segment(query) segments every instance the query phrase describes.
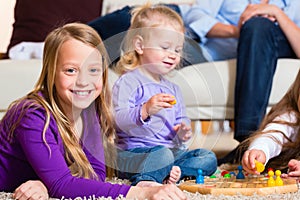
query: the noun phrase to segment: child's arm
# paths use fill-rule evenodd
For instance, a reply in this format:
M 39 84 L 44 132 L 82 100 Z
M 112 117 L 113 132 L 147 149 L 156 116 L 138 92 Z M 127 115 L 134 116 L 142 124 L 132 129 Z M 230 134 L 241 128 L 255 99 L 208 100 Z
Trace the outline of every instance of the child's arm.
M 250 173 L 256 173 L 254 169 L 255 166 L 254 161 L 256 159 L 264 164 L 268 162 L 272 158 L 279 155 L 282 149 L 282 145 L 288 140 L 285 137 L 292 139 L 295 133 L 294 128 L 288 125 L 272 122 L 266 126 L 263 132 L 271 131 L 260 135 L 260 136 L 253 140 L 248 149 L 245 153 L 243 157 L 243 166 L 248 169 Z M 295 115 L 284 114 L 274 119 L 274 121 L 282 121 L 293 122 L 295 119 Z
M 51 116 L 49 127 L 44 135 L 47 142 L 47 146 L 45 143 L 42 136 L 45 120 L 44 111 L 42 108 L 31 111 L 24 115 L 20 122 L 20 123 L 15 132 L 16 137 L 24 153 L 24 157 L 39 178 L 45 185 L 48 189 L 49 195 L 52 197 L 60 197 L 73 198 L 93 195 L 100 196 L 114 196 L 113 198 L 117 197 L 119 192 L 125 194 L 129 188 L 128 186 L 120 185 L 114 185 L 101 181 L 77 177 L 72 175 L 64 156 L 64 152 L 62 144 L 54 118 Z M 100 160 L 98 165 L 104 165 Z M 102 145 L 100 139 L 98 145 Z

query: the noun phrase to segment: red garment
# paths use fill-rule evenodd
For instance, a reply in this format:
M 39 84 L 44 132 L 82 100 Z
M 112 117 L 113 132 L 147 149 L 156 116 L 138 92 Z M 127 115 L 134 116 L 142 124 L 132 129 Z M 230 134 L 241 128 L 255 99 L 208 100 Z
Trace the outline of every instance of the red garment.
M 67 23 L 74 22 L 79 22 L 86 23 L 92 20 L 101 15 L 102 0 L 90 0 L 86 1 L 78 0 L 17 0 L 16 3 L 14 12 L 15 16 L 15 21 L 13 25 L 13 31 L 10 43 L 8 47 L 7 52 L 13 46 L 23 41 L 32 42 L 43 42 L 49 32 L 58 27 Z

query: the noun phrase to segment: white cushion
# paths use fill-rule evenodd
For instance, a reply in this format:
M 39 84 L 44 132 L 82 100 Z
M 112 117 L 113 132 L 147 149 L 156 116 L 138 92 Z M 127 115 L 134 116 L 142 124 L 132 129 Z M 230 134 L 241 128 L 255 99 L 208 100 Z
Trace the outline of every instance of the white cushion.
M 236 65 L 236 60 L 229 60 L 227 61 L 222 61 L 198 64 L 181 69 L 167 76 L 168 79 L 179 85 L 181 89 L 186 106 L 188 115 L 192 120 L 207 119 L 234 119 L 234 92 Z M 32 90 L 40 74 L 42 65 L 41 60 L 0 60 L 0 88 L 1 92 L 0 105 L 0 120 L 11 102 L 23 96 Z M 281 99 L 284 94 L 293 82 L 298 72 L 300 65 L 300 60 L 296 59 L 279 59 L 276 71 L 273 81 L 273 85 L 269 103 L 269 108 Z M 109 71 L 109 82 L 111 86 L 118 77 L 110 68 Z
M 192 119 L 234 119 L 234 92 L 236 72 L 236 61 L 234 58 L 233 60 L 221 61 L 199 64 L 187 67 L 180 70 L 176 73 L 169 77 L 169 79 L 179 85 L 182 91 L 187 110 L 188 116 Z M 298 72 L 300 65 L 300 59 L 279 59 L 277 67 L 273 81 L 273 85 L 269 102 L 268 109 L 282 98 L 285 93 L 293 82 Z

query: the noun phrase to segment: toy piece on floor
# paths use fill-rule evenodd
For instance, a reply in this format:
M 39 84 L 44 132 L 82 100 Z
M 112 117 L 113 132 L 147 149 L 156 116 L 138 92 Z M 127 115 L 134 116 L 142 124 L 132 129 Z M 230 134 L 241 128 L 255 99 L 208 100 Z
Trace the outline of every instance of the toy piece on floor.
M 271 168 L 269 168 L 268 167 L 267 172 L 271 171 L 275 171 Z M 268 172 L 266 175 L 267 178 L 269 178 Z
M 230 173 L 226 170 L 225 170 L 221 172 L 221 176 L 224 177 L 224 175 Z
M 265 168 L 264 164 L 256 160 L 255 161 L 256 171 L 258 171 L 260 173 L 264 171 L 265 169 Z
M 239 165 L 238 168 L 238 173 L 236 177 L 236 179 L 245 179 L 245 177 L 243 173 L 243 169 L 241 165 Z
M 275 186 L 275 182 L 274 177 L 273 179 L 274 174 L 273 170 L 269 170 L 268 173 L 269 178 L 267 182 L 268 187 L 274 187 Z
M 236 174 L 237 173 L 233 172 L 228 173 L 232 176 L 236 176 Z
M 275 173 L 276 176 L 275 183 L 276 186 L 282 186 L 283 184 L 283 180 L 281 178 L 281 171 L 280 170 L 276 170 Z
M 203 171 L 200 169 L 198 169 L 197 172 L 198 174 L 196 178 L 196 183 L 199 184 L 204 184 L 204 180 Z
M 231 178 L 231 176 L 228 172 L 228 174 L 226 174 L 225 173 L 224 178 Z
M 204 183 L 204 179 L 203 172 L 201 169 L 198 169 L 197 172 L 196 183 L 199 184 L 203 184 Z
M 173 95 L 174 99 L 175 100 L 168 102 L 168 103 L 172 105 L 175 105 L 177 102 L 174 96 Z

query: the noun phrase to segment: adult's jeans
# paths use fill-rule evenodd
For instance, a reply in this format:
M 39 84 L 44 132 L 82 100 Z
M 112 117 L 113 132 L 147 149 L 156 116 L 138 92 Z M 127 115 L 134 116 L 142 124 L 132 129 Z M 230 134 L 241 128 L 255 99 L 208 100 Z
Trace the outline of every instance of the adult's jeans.
M 166 147 L 162 146 L 156 146 L 154 147 L 144 147 L 136 148 L 124 151 L 119 149 L 118 153 L 118 157 L 117 161 L 118 163 L 119 177 L 129 179 L 132 183 L 132 185 L 136 185 L 139 181 L 152 181 L 156 182 L 161 183 L 168 177 L 173 166 L 179 166 L 181 169 L 181 178 L 187 176 L 197 176 L 197 169 L 203 169 L 203 175 L 210 175 L 216 170 L 217 166 L 217 162 L 215 154 L 213 152 L 203 149 L 197 149 L 189 151 L 185 150 L 177 149 L 170 149 Z
M 234 138 L 241 142 L 253 132 L 257 130 L 265 114 L 271 91 L 273 78 L 276 68 L 278 58 L 297 58 L 286 37 L 276 22 L 275 23 L 264 17 L 253 17 L 242 26 L 238 45 L 237 66 L 235 92 L 235 133 Z

